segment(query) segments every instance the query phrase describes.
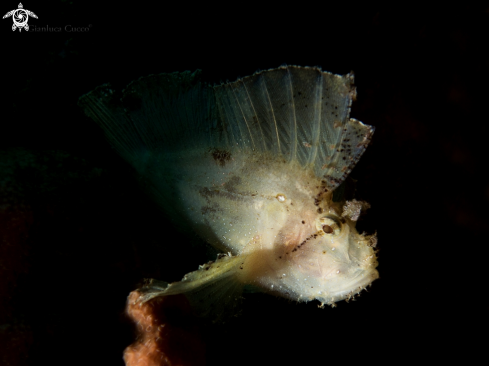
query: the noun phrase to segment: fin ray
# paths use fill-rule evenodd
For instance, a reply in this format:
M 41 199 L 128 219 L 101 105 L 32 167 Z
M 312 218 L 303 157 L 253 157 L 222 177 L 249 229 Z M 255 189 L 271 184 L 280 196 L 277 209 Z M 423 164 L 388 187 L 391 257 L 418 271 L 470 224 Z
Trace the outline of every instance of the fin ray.
M 237 274 L 238 269 L 243 261 L 242 256 L 233 256 L 220 254 L 215 262 L 211 262 L 199 267 L 199 269 L 184 276 L 181 281 L 172 283 L 165 287 L 165 282 L 152 280 L 149 284 L 137 290 L 142 294 L 138 301 L 142 302 L 146 302 L 156 297 L 183 294 L 187 297 L 200 316 L 210 316 L 216 319 L 223 318 L 225 308 L 227 312 L 234 310 L 240 300 L 244 285 L 239 280 Z
M 365 149 L 347 143 L 353 139 L 363 147 L 367 145 L 374 129 L 349 117 L 351 104 L 355 94 L 352 73 L 342 76 L 322 71 L 318 68 L 291 66 L 283 66 L 276 69 L 260 72 L 233 82 L 214 87 L 219 113 L 219 118 L 226 130 L 232 131 L 233 144 L 252 147 L 258 151 L 273 154 L 281 154 L 287 161 L 298 160 L 304 168 L 313 167 L 314 172 L 325 179 L 330 190 L 335 189 L 351 170 Z M 242 125 L 248 126 L 245 133 L 243 128 L 237 128 Z M 234 98 L 228 97 L 231 90 Z M 252 121 L 250 129 L 248 121 Z

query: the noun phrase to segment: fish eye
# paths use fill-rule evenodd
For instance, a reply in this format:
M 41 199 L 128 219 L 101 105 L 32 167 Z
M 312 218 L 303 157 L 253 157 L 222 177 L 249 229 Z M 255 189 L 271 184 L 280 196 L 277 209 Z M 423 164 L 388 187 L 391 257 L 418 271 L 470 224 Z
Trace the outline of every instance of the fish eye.
M 323 230 L 326 234 L 330 234 L 334 232 L 334 231 L 332 227 L 328 225 L 324 225 L 322 228 Z
M 321 217 L 317 222 L 317 228 L 322 231 L 326 234 L 331 235 L 338 235 L 341 231 L 342 224 L 341 223 L 340 219 L 332 215 L 328 215 L 328 216 Z

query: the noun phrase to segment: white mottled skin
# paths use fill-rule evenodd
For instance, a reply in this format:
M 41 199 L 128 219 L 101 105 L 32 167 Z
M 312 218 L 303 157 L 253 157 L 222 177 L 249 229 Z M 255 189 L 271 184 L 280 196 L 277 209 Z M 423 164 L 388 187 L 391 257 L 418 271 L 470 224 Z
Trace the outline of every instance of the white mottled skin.
M 375 241 L 356 233 L 354 222 L 357 216 L 342 211 L 344 202 L 332 203 L 332 191 L 342 183 L 367 147 L 374 128 L 349 117 L 351 102 L 355 95 L 352 74 L 334 75 L 317 67 L 286 66 L 259 72 L 231 83 L 209 86 L 198 82 L 198 72 L 189 72 L 153 75 L 136 80 L 125 88 L 122 99 L 106 84 L 80 98 L 80 104 L 87 114 L 102 126 L 114 147 L 140 174 L 143 185 L 177 226 L 184 231 L 193 231 L 218 250 L 233 255 L 220 258 L 186 275 L 182 281 L 168 285 L 154 281 L 143 289 L 142 302 L 154 297 L 184 293 L 203 307 L 206 312 L 222 305 L 218 313 L 237 299 L 244 284 L 250 284 L 278 295 L 302 301 L 317 299 L 324 305 L 351 297 L 378 277 L 374 249 L 368 245 Z
M 220 149 L 199 149 L 192 151 L 165 157 L 165 183 L 176 188 L 169 191 L 177 201 L 178 213 L 187 219 L 191 228 L 214 247 L 242 259 L 236 276 L 240 282 L 257 286 L 267 292 L 302 301 L 317 299 L 323 304 L 330 304 L 356 294 L 378 277 L 375 255 L 366 238 L 358 234 L 352 221 L 341 217 L 341 204 L 332 202 L 332 192 L 325 192 L 324 183 L 313 174 L 312 169 L 304 169 L 297 164 L 257 153 L 245 154 L 236 149 L 232 151 Z M 334 233 L 327 234 L 321 229 L 324 223 L 336 226 L 328 216 L 339 222 L 340 228 L 335 229 Z M 171 166 L 176 167 L 173 175 Z

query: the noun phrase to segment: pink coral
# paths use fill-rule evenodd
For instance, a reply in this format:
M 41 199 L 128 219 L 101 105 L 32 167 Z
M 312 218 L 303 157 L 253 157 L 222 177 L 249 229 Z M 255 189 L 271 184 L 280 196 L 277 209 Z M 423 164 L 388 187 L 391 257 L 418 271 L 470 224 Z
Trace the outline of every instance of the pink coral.
M 191 309 L 186 298 L 180 295 L 156 298 L 144 304 L 136 303 L 141 293 L 134 291 L 128 297 L 126 308 L 126 313 L 136 323 L 138 335 L 136 342 L 125 349 L 124 354 L 124 360 L 127 366 L 168 366 L 172 365 L 187 366 L 205 365 L 205 348 L 195 319 L 191 314 Z

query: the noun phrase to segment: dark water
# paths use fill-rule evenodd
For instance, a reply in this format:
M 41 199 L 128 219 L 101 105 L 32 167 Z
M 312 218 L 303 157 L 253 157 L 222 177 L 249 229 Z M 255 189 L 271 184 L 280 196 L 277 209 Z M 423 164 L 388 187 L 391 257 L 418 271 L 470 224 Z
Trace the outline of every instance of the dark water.
M 351 116 L 376 127 L 374 139 L 351 176 L 358 180 L 357 196 L 373 206 L 359 224 L 360 230 L 378 231 L 380 279 L 355 302 L 338 304 L 337 308 L 318 309 L 315 304 L 297 304 L 260 294 L 250 294 L 244 303 L 243 315 L 225 326 L 204 326 L 209 365 L 290 363 L 327 364 L 336 356 L 343 362 L 373 359 L 383 362 L 439 359 L 467 349 L 477 330 L 487 326 L 487 303 L 484 299 L 489 195 L 487 167 L 489 57 L 486 52 L 489 33 L 489 7 L 415 8 L 406 3 L 392 8 L 368 7 L 329 10 L 327 3 L 311 7 L 277 5 L 273 12 L 243 4 L 232 11 L 202 3 L 196 8 L 187 3 L 177 10 L 174 4 L 156 5 L 85 2 L 49 1 L 23 4 L 40 18 L 28 20 L 32 30 L 44 26 L 52 31 L 11 32 L 12 19 L 1 21 L 2 63 L 0 147 L 0 365 L 122 365 L 122 350 L 133 341 L 132 326 L 123 316 L 126 295 L 144 278 L 151 277 L 173 281 L 202 264 L 203 250 L 190 253 L 179 246 L 177 235 L 140 190 L 130 168 L 111 150 L 97 126 L 83 115 L 76 105 L 78 97 L 106 81 L 121 89 L 133 79 L 153 73 L 203 69 L 205 81 L 223 82 L 283 64 L 316 65 L 336 73 L 355 72 L 358 95 Z M 68 32 L 75 27 L 86 27 L 87 32 Z M 5 13 L 17 4 L 3 5 Z

